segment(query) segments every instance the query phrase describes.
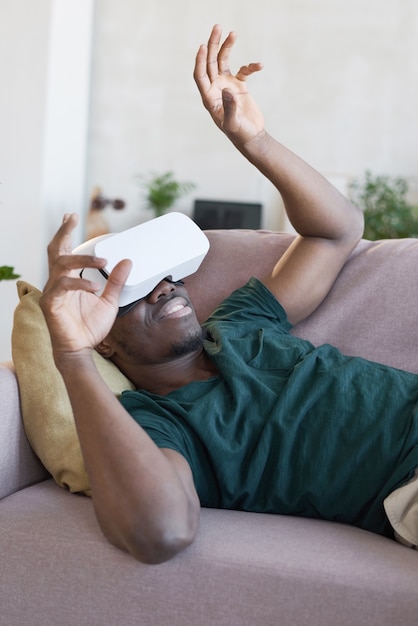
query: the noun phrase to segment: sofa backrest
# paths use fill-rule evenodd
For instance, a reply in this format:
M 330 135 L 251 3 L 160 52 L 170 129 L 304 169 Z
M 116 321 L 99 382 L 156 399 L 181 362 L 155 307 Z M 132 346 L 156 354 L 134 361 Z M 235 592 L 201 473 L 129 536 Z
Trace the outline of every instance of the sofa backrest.
M 315 344 L 331 343 L 349 355 L 357 355 L 418 373 L 418 240 L 412 239 L 373 241 L 362 240 L 357 246 L 326 299 L 312 315 L 293 329 L 294 334 L 310 340 Z M 294 239 L 294 235 L 264 231 L 206 231 L 212 247 L 198 272 L 185 281 L 201 321 L 205 319 L 223 298 L 253 275 L 261 278 L 271 271 L 277 261 Z
M 12 493 L 29 485 L 47 478 L 49 475 L 33 452 L 25 434 L 20 412 L 19 391 L 13 365 L 9 363 L 0 363 L 0 393 L 1 397 L 0 408 L 0 500 Z

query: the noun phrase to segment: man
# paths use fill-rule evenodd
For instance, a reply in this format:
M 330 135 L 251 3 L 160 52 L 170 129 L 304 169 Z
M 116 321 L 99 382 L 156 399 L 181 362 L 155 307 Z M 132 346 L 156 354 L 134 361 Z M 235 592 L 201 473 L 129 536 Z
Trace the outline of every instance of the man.
M 50 274 L 41 303 L 51 336 L 55 361 L 69 392 L 99 524 L 110 541 L 145 562 L 156 563 L 169 559 L 189 545 L 197 534 L 200 505 L 322 517 L 351 523 L 390 535 L 382 500 L 411 476 L 418 463 L 418 427 L 413 410 L 418 397 L 418 377 L 356 359 L 347 359 L 328 346 L 318 350 L 287 333 L 291 325 L 307 317 L 323 300 L 363 233 L 363 215 L 313 169 L 273 139 L 265 130 L 262 114 L 247 91 L 246 79 L 262 67 L 257 63 L 242 67 L 234 77 L 228 60 L 237 35 L 230 33 L 221 45 L 221 28 L 217 24 L 197 53 L 194 76 L 204 104 L 216 124 L 244 156 L 280 190 L 289 218 L 299 235 L 263 283 L 253 280 L 229 298 L 201 329 L 184 286 L 166 279 L 127 313 L 118 317 L 118 297 L 131 267 L 128 260 L 121 261 L 112 272 L 101 298 L 94 293 L 98 286 L 79 277 L 81 267 L 103 268 L 105 260 L 71 253 L 71 235 L 77 216 L 67 215 L 48 249 Z M 121 404 L 104 384 L 92 361 L 93 349 L 112 360 L 139 390 L 125 393 Z M 389 418 L 382 428 L 381 407 L 391 406 Z M 364 384 L 376 394 L 362 394 Z

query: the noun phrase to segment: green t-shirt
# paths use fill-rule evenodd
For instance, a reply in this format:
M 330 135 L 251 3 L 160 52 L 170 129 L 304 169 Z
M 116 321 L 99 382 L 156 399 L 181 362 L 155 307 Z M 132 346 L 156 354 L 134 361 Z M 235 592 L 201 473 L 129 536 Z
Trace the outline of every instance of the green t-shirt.
M 418 376 L 359 358 L 346 357 L 330 345 L 315 347 L 309 342 L 293 336 L 285 312 L 271 292 L 254 277 L 242 288 L 234 292 L 204 324 L 212 339 L 205 342 L 204 348 L 219 370 L 218 376 L 205 381 L 194 382 L 163 396 L 140 390 L 123 392 L 121 402 L 159 447 L 175 449 L 189 461 L 202 506 L 305 516 L 349 523 L 382 534 L 391 535 L 392 531 L 384 512 L 383 499 L 410 477 L 418 465 L 418 419 L 416 407 L 418 396 Z

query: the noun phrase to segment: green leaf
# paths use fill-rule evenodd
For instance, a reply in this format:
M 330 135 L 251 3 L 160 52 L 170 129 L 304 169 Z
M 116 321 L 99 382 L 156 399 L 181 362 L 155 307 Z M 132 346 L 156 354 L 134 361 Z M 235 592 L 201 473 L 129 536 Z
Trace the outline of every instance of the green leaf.
M 176 200 L 190 192 L 196 186 L 190 182 L 180 182 L 175 180 L 173 172 L 170 171 L 159 175 L 153 174 L 147 179 L 140 178 L 142 187 L 145 188 L 147 200 L 149 205 L 154 211 L 156 216 L 160 216 L 175 203 Z
M 365 224 L 364 237 L 369 240 L 414 237 L 418 237 L 418 207 L 407 202 L 408 184 L 404 178 L 400 177 L 391 178 L 383 175 L 375 176 L 367 170 L 363 180 L 355 180 L 351 183 L 349 188 L 351 200 L 364 212 Z
M 0 281 L 3 280 L 11 280 L 19 278 L 21 276 L 14 272 L 14 267 L 10 266 L 0 266 Z

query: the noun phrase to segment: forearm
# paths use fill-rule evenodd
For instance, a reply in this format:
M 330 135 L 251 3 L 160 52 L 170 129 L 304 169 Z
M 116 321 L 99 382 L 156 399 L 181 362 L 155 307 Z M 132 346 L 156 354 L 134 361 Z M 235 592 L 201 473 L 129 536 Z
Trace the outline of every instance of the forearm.
M 262 130 L 252 141 L 247 143 L 241 151 L 276 187 L 282 196 L 289 219 L 299 235 L 279 259 L 270 276 L 265 278 L 265 283 L 275 295 L 285 309 L 292 324 L 296 324 L 312 313 L 325 298 L 363 233 L 363 215 L 321 175 L 301 159 L 274 140 Z
M 306 237 L 320 237 L 328 239 L 343 239 L 357 241 L 362 236 L 363 228 L 363 213 L 349 202 L 335 187 L 313 168 L 300 158 L 271 137 L 267 132 L 263 131 L 254 139 L 243 147 L 237 146 L 244 156 L 264 175 L 269 179 L 278 190 L 282 197 L 289 220 L 297 232 Z
M 81 358 L 71 357 L 60 363 L 60 370 L 67 388 L 74 414 L 78 434 L 88 475 L 97 517 L 104 533 L 112 543 L 128 551 L 140 560 L 148 562 L 159 562 L 171 557 L 191 542 L 196 531 L 197 521 L 195 494 L 191 493 L 170 461 L 133 419 L 129 415 L 104 383 L 95 366 L 91 356 L 85 355 Z
M 248 92 L 247 83 L 250 76 L 263 68 L 261 63 L 251 63 L 241 67 L 235 76 L 230 68 L 229 58 L 237 36 L 232 31 L 221 44 L 221 26 L 215 25 L 212 30 L 207 45 L 200 46 L 196 57 L 194 77 L 204 104 L 215 123 L 245 157 L 259 169 L 275 186 L 282 196 L 288 216 L 296 231 L 304 237 L 338 241 L 339 249 L 345 252 L 358 241 L 363 231 L 363 215 L 324 178 L 305 162 L 276 141 L 266 132 L 262 113 Z

